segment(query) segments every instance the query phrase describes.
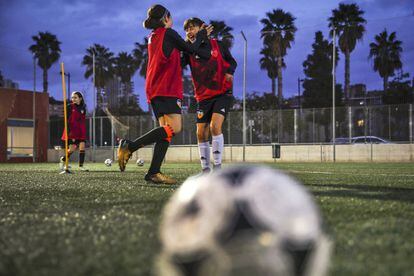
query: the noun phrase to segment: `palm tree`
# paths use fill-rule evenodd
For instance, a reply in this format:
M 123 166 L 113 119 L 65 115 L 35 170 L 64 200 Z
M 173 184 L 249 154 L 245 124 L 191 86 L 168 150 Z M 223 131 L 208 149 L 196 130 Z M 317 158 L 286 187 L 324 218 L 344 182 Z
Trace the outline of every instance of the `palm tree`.
M 33 41 L 34 39 L 35 44 L 31 45 L 29 49 L 33 54 L 37 61 L 38 66 L 43 70 L 43 92 L 48 92 L 48 71 L 55 62 L 59 60 L 61 51 L 60 46 L 61 42 L 57 38 L 57 37 L 49 32 L 39 32 L 38 36 L 32 36 Z
M 120 79 L 122 83 L 126 83 L 130 82 L 132 77 L 137 70 L 136 62 L 135 61 L 134 57 L 126 52 L 120 52 L 116 58 L 114 60 L 115 69 L 115 73 Z
M 93 75 L 93 56 L 95 56 L 95 86 L 97 89 L 97 99 L 98 103 L 102 103 L 103 101 L 102 97 L 104 88 L 107 81 L 113 78 L 114 72 L 113 63 L 114 65 L 114 60 L 113 53 L 107 48 L 99 44 L 95 44 L 87 49 L 86 50 L 87 54 L 83 58 L 82 65 L 86 65 L 86 70 L 84 76 L 87 79 Z
M 402 68 L 401 56 L 402 48 L 401 46 L 402 42 L 396 39 L 396 33 L 392 32 L 389 37 L 386 29 L 379 34 L 375 36 L 375 42 L 370 44 L 370 49 L 369 58 L 374 60 L 374 71 L 378 72 L 383 79 L 383 88 L 385 92 L 388 87 L 388 78 L 394 75 L 395 70 Z
M 287 53 L 287 49 L 291 48 L 291 44 L 294 40 L 294 35 L 297 29 L 294 24 L 295 19 L 289 12 L 285 12 L 281 9 L 278 9 L 271 12 L 266 13 L 266 18 L 261 19 L 261 23 L 265 26 L 261 30 L 261 37 L 263 38 L 264 46 L 271 49 L 271 54 L 277 61 L 278 94 L 279 105 L 280 107 L 283 97 L 283 80 L 282 76 L 283 60 L 284 57 Z
M 276 97 L 276 80 L 277 76 L 278 68 L 277 60 L 273 54 L 272 56 L 272 52 L 271 48 L 265 46 L 261 51 L 260 53 L 262 56 L 259 62 L 260 62 L 260 67 L 262 70 L 266 70 L 268 76 L 271 80 L 272 88 L 272 95 Z
M 365 27 L 366 21 L 363 17 L 364 11 L 360 10 L 359 6 L 356 4 L 346 4 L 340 3 L 338 9 L 334 9 L 332 12 L 332 16 L 328 19 L 329 23 L 329 27 L 331 28 L 330 35 L 332 38 L 333 34 L 333 29 L 335 29 L 337 34 L 339 38 L 339 46 L 340 50 L 344 53 L 345 57 L 345 81 L 344 90 L 345 96 L 347 103 L 350 95 L 350 56 L 351 52 L 355 49 L 356 43 L 361 40 L 365 31 Z
M 122 85 L 121 90 L 128 103 L 133 96 L 131 83 L 131 79 L 137 70 L 136 61 L 132 55 L 125 52 L 120 52 L 114 61 L 114 65 L 115 75 L 119 78 Z
M 139 74 L 140 76 L 145 78 L 146 77 L 146 73 L 148 61 L 148 39 L 144 37 L 144 40 L 142 44 L 141 44 L 137 42 L 135 44 L 135 48 L 134 48 L 132 53 L 135 60 L 136 70 L 139 70 Z
M 229 49 L 233 46 L 233 43 L 234 37 L 231 33 L 232 30 L 233 32 L 233 28 L 229 26 L 228 27 L 224 21 L 217 21 L 211 20 L 209 24 L 213 26 L 214 27 L 213 31 L 210 35 L 210 37 L 215 38 L 221 41 L 223 45 Z

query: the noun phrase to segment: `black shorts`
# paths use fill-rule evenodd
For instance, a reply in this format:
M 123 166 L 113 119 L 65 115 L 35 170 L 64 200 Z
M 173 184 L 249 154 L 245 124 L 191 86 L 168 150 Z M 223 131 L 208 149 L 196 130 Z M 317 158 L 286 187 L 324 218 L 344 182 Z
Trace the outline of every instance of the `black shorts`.
M 157 119 L 167 114 L 181 114 L 181 102 L 180 98 L 159 96 L 160 97 L 156 97 L 151 100 L 151 104 L 153 111 L 154 115 Z
M 79 145 L 81 142 L 85 142 L 85 140 L 83 139 L 68 139 L 68 145 L 77 145 L 75 146 L 79 147 Z M 62 146 L 64 149 L 65 145 L 65 140 L 62 140 Z
M 203 100 L 197 103 L 197 123 L 210 123 L 213 113 L 217 113 L 223 115 L 225 118 L 229 110 L 233 101 L 233 95 L 229 93 L 219 95 L 210 99 Z

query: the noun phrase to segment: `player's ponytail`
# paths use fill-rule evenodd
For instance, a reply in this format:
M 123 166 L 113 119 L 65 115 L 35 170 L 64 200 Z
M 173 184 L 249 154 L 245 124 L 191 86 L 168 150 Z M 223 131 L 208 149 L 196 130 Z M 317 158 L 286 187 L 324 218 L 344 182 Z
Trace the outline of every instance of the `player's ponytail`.
M 169 11 L 163 6 L 158 4 L 150 7 L 147 12 L 147 17 L 143 23 L 144 28 L 149 29 L 156 29 L 160 27 L 164 27 L 165 25 L 164 19 L 165 21 L 165 19 L 170 17 L 171 16 Z

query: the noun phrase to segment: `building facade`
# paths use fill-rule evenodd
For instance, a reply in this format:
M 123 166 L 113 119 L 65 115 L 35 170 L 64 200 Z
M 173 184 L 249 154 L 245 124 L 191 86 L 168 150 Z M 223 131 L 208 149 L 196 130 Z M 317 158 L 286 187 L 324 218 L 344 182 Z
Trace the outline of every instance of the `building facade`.
M 33 97 L 33 91 L 21 90 L 6 88 L 0 88 L 0 162 L 34 162 L 47 162 L 48 128 L 49 95 L 46 93 L 35 93 L 35 97 Z M 35 118 L 33 121 L 33 98 L 35 101 Z

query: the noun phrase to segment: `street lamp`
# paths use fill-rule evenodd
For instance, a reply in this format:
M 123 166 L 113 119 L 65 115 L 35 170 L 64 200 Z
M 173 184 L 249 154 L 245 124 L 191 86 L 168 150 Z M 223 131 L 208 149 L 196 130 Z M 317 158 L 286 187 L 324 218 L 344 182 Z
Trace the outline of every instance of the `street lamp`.
M 246 77 L 247 71 L 247 39 L 243 31 L 241 31 L 241 34 L 244 40 L 244 45 L 243 64 L 243 129 L 243 162 L 245 162 L 245 156 L 246 138 L 246 81 L 247 75 Z

